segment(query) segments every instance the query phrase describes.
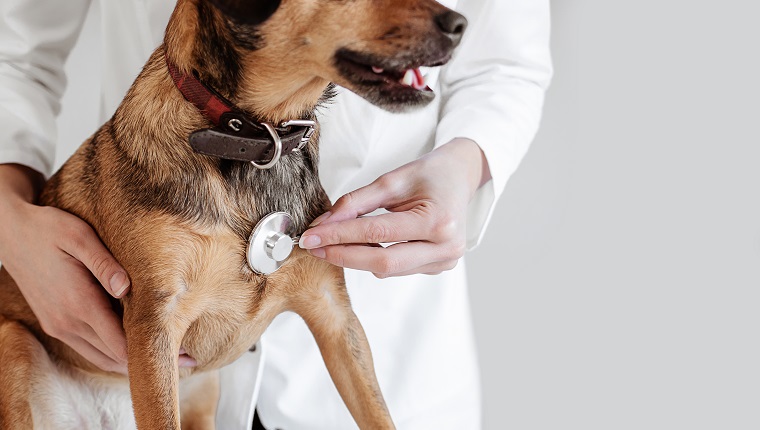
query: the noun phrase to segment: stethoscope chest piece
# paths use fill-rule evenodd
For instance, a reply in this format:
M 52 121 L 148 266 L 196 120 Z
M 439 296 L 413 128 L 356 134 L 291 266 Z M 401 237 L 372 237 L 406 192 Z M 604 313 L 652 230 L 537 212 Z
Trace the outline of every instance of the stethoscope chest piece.
M 249 267 L 258 274 L 267 275 L 272 273 L 279 269 L 290 255 L 295 244 L 293 239 L 294 231 L 294 221 L 288 213 L 282 212 L 275 212 L 269 214 L 260 220 L 249 237 L 246 256 Z

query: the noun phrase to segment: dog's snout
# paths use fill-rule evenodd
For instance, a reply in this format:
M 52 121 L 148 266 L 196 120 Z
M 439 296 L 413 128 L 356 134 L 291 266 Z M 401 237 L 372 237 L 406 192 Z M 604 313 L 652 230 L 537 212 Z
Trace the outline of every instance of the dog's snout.
M 439 28 L 444 34 L 450 38 L 454 46 L 458 45 L 462 37 L 467 26 L 467 21 L 464 16 L 456 12 L 450 10 L 435 17 L 435 20 Z

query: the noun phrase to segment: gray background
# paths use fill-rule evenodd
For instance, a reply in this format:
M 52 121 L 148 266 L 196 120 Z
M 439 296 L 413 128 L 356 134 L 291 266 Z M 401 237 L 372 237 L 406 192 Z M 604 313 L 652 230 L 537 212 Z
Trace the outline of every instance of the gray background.
M 553 51 L 557 74 L 547 100 L 544 123 L 534 145 L 501 200 L 484 243 L 468 256 L 473 311 L 483 373 L 485 429 L 760 429 L 760 350 L 757 337 L 760 276 L 760 83 L 760 9 L 755 1 L 562 0 L 553 2 Z M 96 117 L 98 62 L 82 58 L 98 51 L 97 36 L 84 36 L 68 64 L 73 73 L 60 123 L 63 139 L 79 142 L 98 125 L 84 119 Z M 91 24 L 84 34 L 95 34 Z
M 557 74 L 548 96 L 543 127 L 518 173 L 511 179 L 483 245 L 468 257 L 477 338 L 480 349 L 485 397 L 485 429 L 721 429 L 760 429 L 760 350 L 758 346 L 760 267 L 760 6 L 756 1 L 553 0 L 553 51 Z

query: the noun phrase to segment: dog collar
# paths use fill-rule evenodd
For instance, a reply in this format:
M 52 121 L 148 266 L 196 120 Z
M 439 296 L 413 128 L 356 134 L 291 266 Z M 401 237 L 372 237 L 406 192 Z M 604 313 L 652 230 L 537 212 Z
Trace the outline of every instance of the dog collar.
M 304 148 L 315 131 L 315 120 L 288 120 L 275 127 L 268 123 L 253 121 L 231 102 L 206 85 L 194 74 L 184 74 L 166 57 L 168 69 L 174 83 L 185 99 L 194 105 L 210 121 L 214 124 L 213 128 L 199 130 L 190 134 L 189 143 L 195 152 L 220 158 L 248 162 L 260 169 L 267 169 L 275 165 L 281 157 Z

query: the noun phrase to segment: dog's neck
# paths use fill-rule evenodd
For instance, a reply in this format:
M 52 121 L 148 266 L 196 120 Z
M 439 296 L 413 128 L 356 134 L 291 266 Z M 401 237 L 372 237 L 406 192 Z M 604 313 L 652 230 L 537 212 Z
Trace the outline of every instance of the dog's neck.
M 284 157 L 271 169 L 259 170 L 247 162 L 238 162 L 200 155 L 193 151 L 188 140 L 191 133 L 210 126 L 210 122 L 196 106 L 185 99 L 175 85 L 168 70 L 164 48 L 160 47 L 153 54 L 106 128 L 124 156 L 125 162 L 112 174 L 126 176 L 139 176 L 143 190 L 135 194 L 151 199 L 165 211 L 190 220 L 202 220 L 210 225 L 224 224 L 232 227 L 242 240 L 249 235 L 252 227 L 262 216 L 272 212 L 283 211 L 291 214 L 299 231 L 304 230 L 310 221 L 326 210 L 329 201 L 319 185 L 318 172 L 318 144 L 315 136 L 299 154 Z
M 141 164 L 154 163 L 158 160 L 170 160 L 170 163 L 155 163 L 160 166 L 187 166 L 195 156 L 188 143 L 188 137 L 192 132 L 210 127 L 210 121 L 177 90 L 167 67 L 167 60 L 173 63 L 183 74 L 197 73 L 200 80 L 226 98 L 255 121 L 276 124 L 293 119 L 313 118 L 315 109 L 324 99 L 329 82 L 305 73 L 297 67 L 291 65 L 292 71 L 283 65 L 261 60 L 261 53 L 254 45 L 256 37 L 247 33 L 250 40 L 241 42 L 241 34 L 232 35 L 229 26 L 233 25 L 214 7 L 202 0 L 179 0 L 166 31 L 165 44 L 154 52 L 114 117 L 115 133 L 125 138 L 119 140 L 130 157 Z M 144 135 L 145 125 L 149 126 L 150 140 L 135 140 L 129 136 Z M 316 143 L 308 147 L 309 157 L 316 162 L 318 149 Z M 154 98 L 145 98 L 143 94 L 156 94 Z
M 322 99 L 329 82 L 309 75 L 295 66 L 288 67 L 261 59 L 280 49 L 258 50 L 251 46 L 240 47 L 240 40 L 232 40 L 224 17 L 203 0 L 180 0 L 168 26 L 164 44 L 155 51 L 106 128 L 126 160 L 114 175 L 140 176 L 142 189 L 137 195 L 149 197 L 164 210 L 186 219 L 230 226 L 244 240 L 255 222 L 268 212 L 285 211 L 294 216 L 296 230 L 303 231 L 310 221 L 328 208 L 329 200 L 318 183 L 318 148 L 316 135 L 298 156 L 286 156 L 270 170 L 259 170 L 247 162 L 235 162 L 196 154 L 189 145 L 188 136 L 198 130 L 208 128 L 211 123 L 195 105 L 185 99 L 175 85 L 167 66 L 168 59 L 182 72 L 190 75 L 195 70 L 203 82 L 233 103 L 251 118 L 276 124 L 295 118 L 310 118 Z

